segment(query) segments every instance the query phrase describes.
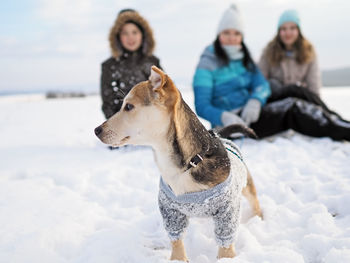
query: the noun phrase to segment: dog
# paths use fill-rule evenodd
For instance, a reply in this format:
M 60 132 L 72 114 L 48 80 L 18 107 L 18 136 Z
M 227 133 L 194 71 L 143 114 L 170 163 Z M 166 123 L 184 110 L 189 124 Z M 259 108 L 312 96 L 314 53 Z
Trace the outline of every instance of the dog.
M 218 253 L 218 258 L 233 258 L 235 254 L 234 243 L 237 227 L 239 223 L 239 213 L 241 193 L 247 198 L 255 215 L 262 216 L 254 184 L 249 172 L 236 145 L 230 141 L 222 138 L 216 133 L 205 128 L 195 114 L 185 102 L 170 77 L 156 66 L 152 66 L 151 73 L 148 81 L 141 82 L 134 86 L 125 98 L 121 110 L 95 129 L 96 136 L 104 143 L 114 146 L 122 146 L 127 144 L 140 145 L 148 145 L 152 147 L 157 165 L 161 174 L 159 197 L 159 206 L 172 246 L 171 260 L 188 261 L 182 239 L 182 235 L 188 223 L 188 216 L 210 216 L 214 218 L 216 240 L 219 246 Z M 220 130 L 225 136 L 234 132 L 251 133 L 248 129 L 238 125 L 234 125 Z

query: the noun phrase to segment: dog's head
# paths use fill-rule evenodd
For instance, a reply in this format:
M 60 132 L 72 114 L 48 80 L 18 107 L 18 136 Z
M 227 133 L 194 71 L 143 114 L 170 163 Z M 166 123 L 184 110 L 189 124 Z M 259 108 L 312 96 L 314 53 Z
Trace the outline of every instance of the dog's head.
M 152 66 L 151 73 L 148 81 L 141 82 L 133 87 L 125 98 L 122 105 L 121 110 L 95 129 L 95 133 L 100 140 L 105 143 L 114 146 L 121 146 L 126 144 L 143 145 L 152 145 L 155 140 L 160 136 L 164 136 L 168 129 L 177 104 L 181 99 L 181 95 L 169 77 L 156 66 Z

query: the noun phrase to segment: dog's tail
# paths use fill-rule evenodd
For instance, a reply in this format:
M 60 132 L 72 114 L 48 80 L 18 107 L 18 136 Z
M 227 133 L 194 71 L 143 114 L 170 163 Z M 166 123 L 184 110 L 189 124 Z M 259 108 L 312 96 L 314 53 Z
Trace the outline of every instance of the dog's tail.
M 232 136 L 233 134 L 237 135 L 235 134 L 239 133 L 245 136 L 256 139 L 258 138 L 254 131 L 250 128 L 244 125 L 238 124 L 231 124 L 233 125 L 226 126 L 217 130 L 216 131 L 216 132 L 220 137 L 229 139 L 232 138 L 236 137 L 237 136 Z

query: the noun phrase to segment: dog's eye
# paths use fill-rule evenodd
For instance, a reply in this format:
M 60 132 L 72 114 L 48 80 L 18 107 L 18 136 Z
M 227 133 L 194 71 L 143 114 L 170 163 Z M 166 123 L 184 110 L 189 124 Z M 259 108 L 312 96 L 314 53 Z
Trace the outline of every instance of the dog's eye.
M 124 108 L 125 111 L 129 111 L 133 109 L 134 107 L 132 104 L 128 103 L 127 102 Z

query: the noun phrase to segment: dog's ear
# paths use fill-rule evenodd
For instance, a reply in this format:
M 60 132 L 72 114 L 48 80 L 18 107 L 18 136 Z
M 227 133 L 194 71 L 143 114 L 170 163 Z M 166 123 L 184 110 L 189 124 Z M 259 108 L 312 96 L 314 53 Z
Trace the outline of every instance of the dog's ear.
M 157 67 L 153 65 L 151 69 L 151 74 L 149 78 L 150 81 L 154 91 L 159 91 L 164 85 L 166 81 L 166 76 L 164 72 Z
M 165 105 L 170 106 L 174 106 L 181 98 L 181 96 L 179 92 L 170 78 L 161 70 L 155 66 L 152 66 L 151 70 L 151 74 L 149 78 L 149 80 L 151 84 L 152 89 L 156 94 L 156 98 L 157 98 Z

